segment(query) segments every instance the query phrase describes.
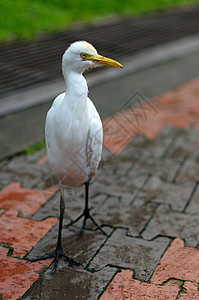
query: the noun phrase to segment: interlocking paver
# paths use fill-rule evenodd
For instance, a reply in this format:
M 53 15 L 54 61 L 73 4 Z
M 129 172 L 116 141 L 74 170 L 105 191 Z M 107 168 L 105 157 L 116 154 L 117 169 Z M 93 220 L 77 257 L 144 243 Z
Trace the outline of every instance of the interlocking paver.
M 194 282 L 186 281 L 185 282 L 183 285 L 183 292 L 179 295 L 178 300 L 194 300 L 199 299 L 199 293 L 198 284 Z
M 199 264 L 199 250 L 194 248 L 185 247 L 182 239 L 176 238 L 167 249 L 160 261 L 160 263 L 156 268 L 150 280 L 150 283 L 144 283 L 133 278 L 133 272 L 129 270 L 123 270 L 116 275 L 100 299 L 104 300 L 107 299 L 126 299 L 124 298 L 133 299 L 144 299 L 148 300 L 152 298 L 155 299 L 179 299 L 184 300 L 193 299 L 197 299 L 199 294 L 198 289 L 199 276 L 198 272 Z
M 68 256 L 72 257 L 77 261 L 83 264 L 81 268 L 86 267 L 89 262 L 96 254 L 105 241 L 107 237 L 101 234 L 99 231 L 85 230 L 85 232 L 81 239 L 82 240 L 78 239 L 78 235 L 80 230 L 80 226 L 73 226 L 73 228 L 63 228 L 62 237 L 62 244 L 63 250 Z M 58 223 L 51 230 L 47 232 L 44 239 L 40 239 L 33 249 L 28 255 L 27 258 L 31 259 L 33 258 L 40 257 L 53 252 L 56 247 L 57 241 Z M 67 266 L 69 263 L 62 260 L 59 263 L 59 268 L 62 268 L 62 266 Z M 112 232 L 113 228 L 104 227 L 104 229 L 108 235 Z M 82 225 L 81 221 L 79 225 Z
M 47 163 L 46 154 L 45 154 L 38 159 L 37 160 L 37 164 L 40 165 L 45 165 Z
M 99 300 L 116 300 L 127 299 L 148 300 L 152 299 L 167 300 L 175 300 L 178 294 L 179 290 L 180 282 L 176 280 L 169 280 L 166 284 L 162 286 L 154 284 L 144 283 L 132 278 L 133 276 L 133 272 L 129 270 L 122 270 L 121 273 L 116 274 L 113 280 L 105 292 Z
M 76 299 L 83 300 L 81 299 L 90 300 L 97 299 L 102 292 L 106 285 L 116 273 L 117 269 L 115 268 L 106 267 L 97 272 L 93 273 L 89 272 L 85 270 L 74 268 L 70 268 L 63 265 L 62 264 L 62 268 L 58 268 L 55 274 L 51 275 L 49 270 L 37 281 L 35 285 L 33 290 L 27 293 L 23 299 L 26 300 L 32 299 L 37 300 L 60 299 Z M 58 283 L 56 285 L 52 290 L 51 285 L 52 280 Z M 66 276 L 63 281 L 63 272 Z
M 33 163 L 29 162 L 26 155 L 23 155 L 18 157 L 14 157 L 8 164 L 1 169 L 1 184 L 4 186 L 10 183 L 10 181 L 18 181 L 22 182 L 23 186 L 27 188 L 32 188 L 36 185 L 40 184 L 41 180 L 42 179 L 49 174 L 49 170 L 48 166 L 41 166 L 35 163 Z
M 133 173 L 150 174 L 160 177 L 163 181 L 172 181 L 174 178 L 180 166 L 180 161 L 174 161 L 176 160 L 157 158 L 155 160 L 153 156 L 145 155 L 144 155 L 141 157 L 135 162 L 134 166 L 130 172 L 130 176 L 135 174 Z
M 172 205 L 171 206 L 173 210 L 183 211 L 186 205 L 190 198 L 195 185 L 193 182 L 184 184 L 169 183 L 164 181 L 157 177 L 151 177 L 141 191 L 137 197 L 134 204 L 141 205 L 150 201 L 160 203 Z
M 104 174 L 102 169 L 102 171 L 98 175 L 96 179 L 91 185 L 91 195 L 99 193 L 105 193 L 109 195 L 115 196 L 122 197 L 123 193 L 125 194 L 127 193 L 132 195 L 130 201 L 131 202 L 134 196 L 144 183 L 145 182 L 148 175 L 144 174 L 136 174 L 136 175 L 132 181 L 132 176 L 127 172 L 126 176 L 125 174 L 125 170 L 123 170 L 125 176 L 118 175 L 117 172 L 115 172 L 111 174 Z
M 187 208 L 186 208 L 185 212 L 188 213 L 192 214 L 199 213 L 199 187 L 197 186 L 196 190 L 192 198 L 191 197 L 191 201 L 188 204 Z
M 185 241 L 188 246 L 195 247 L 198 243 L 199 237 L 198 224 L 199 216 L 198 214 L 192 215 L 179 212 L 174 212 L 166 205 L 160 205 L 142 235 L 144 239 L 150 240 L 157 236 L 161 235 L 173 237 L 179 237 L 185 240 Z
M 35 152 L 31 154 L 27 154 L 25 157 L 25 161 L 31 163 L 37 163 L 38 161 L 39 160 L 45 156 L 46 154 L 46 149 L 42 149 L 42 150 L 35 151 Z M 46 169 L 47 168 L 43 168 L 43 173 Z
M 16 210 L 11 210 L 4 213 L 0 218 L 1 227 L 0 238 L 0 243 L 8 246 L 14 248 L 13 255 L 22 257 L 27 254 L 38 241 L 45 236 L 45 235 L 57 221 L 57 218 L 48 218 L 40 222 L 22 218 L 17 217 L 18 213 Z
M 21 187 L 21 183 L 19 182 L 12 182 L 3 189 L 0 192 L 0 208 L 9 209 L 15 209 L 21 216 L 25 217 L 29 217 L 37 211 L 49 198 L 53 196 L 57 189 L 56 187 L 50 187 L 44 190 L 34 190 L 28 189 Z
M 161 259 L 160 263 L 156 269 L 151 279 L 151 282 L 157 284 L 161 284 L 168 279 L 173 277 L 177 279 L 199 283 L 199 275 L 198 271 L 199 267 L 199 250 L 194 248 L 185 247 L 183 242 L 180 238 L 176 238 L 171 244 Z
M 184 164 L 176 181 L 181 183 L 192 182 L 198 182 L 199 180 L 199 166 L 197 161 L 190 159 L 188 160 L 186 160 Z
M 198 145 L 197 143 L 199 134 L 198 129 L 197 129 L 191 127 L 187 128 L 173 128 L 173 132 L 172 134 L 175 139 L 173 140 L 173 144 L 169 151 L 168 152 L 167 157 L 168 157 L 172 159 L 177 159 L 180 157 L 189 157 L 192 159 L 199 160 Z
M 127 202 L 123 201 L 124 200 L 121 196 L 121 199 L 111 196 L 107 198 L 96 212 L 97 218 L 101 223 L 106 224 L 111 226 L 128 227 L 130 235 L 138 236 L 140 232 L 144 229 L 145 225 L 150 218 L 153 212 L 157 205 L 151 203 L 151 204 L 140 206 L 135 206 Z
M 162 254 L 163 254 L 167 247 L 170 241 L 170 238 L 164 238 L 160 237 L 152 241 L 146 241 L 140 238 L 135 238 L 126 235 L 126 230 L 122 229 L 117 229 L 107 241 L 93 260 L 90 266 L 96 270 L 98 270 L 107 265 L 116 266 L 120 268 L 126 268 L 130 269 L 135 270 L 135 278 L 141 280 L 147 281 L 149 279 L 156 267 Z
M 0 277 L 0 294 L 4 300 L 9 299 L 17 299 L 22 296 L 39 277 L 39 273 L 43 271 L 49 264 L 51 260 L 41 262 L 37 262 L 33 264 L 27 262 L 27 261 L 7 256 L 8 249 L 0 246 L 0 270 L 1 268 Z
M 144 135 L 140 135 L 135 137 L 130 144 L 131 145 L 132 145 L 134 151 L 131 150 L 132 153 L 138 153 L 155 157 L 161 157 L 165 156 L 172 143 L 175 136 L 175 131 L 179 129 L 168 126 L 167 126 L 162 129 L 162 130 L 160 134 L 156 137 L 156 139 L 151 140 L 147 139 Z M 125 148 L 120 155 L 123 155 L 126 150 L 127 156 L 130 151 L 131 148 Z

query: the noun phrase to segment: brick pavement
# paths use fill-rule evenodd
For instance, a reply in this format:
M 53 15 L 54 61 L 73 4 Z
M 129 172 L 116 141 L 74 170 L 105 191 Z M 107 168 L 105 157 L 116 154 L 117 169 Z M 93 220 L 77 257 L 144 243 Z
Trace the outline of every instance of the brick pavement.
M 199 77 L 171 92 L 170 91 L 151 100 L 143 102 L 144 108 L 138 102 L 136 107 L 118 113 L 104 122 L 104 130 L 105 134 L 103 160 L 95 179 L 91 185 L 91 203 L 93 215 L 101 223 L 108 236 L 104 237 L 89 224 L 80 240 L 75 239 L 82 222 L 63 230 L 63 247 L 66 253 L 82 263 L 84 267 L 70 267 L 61 259 L 56 273 L 52 275 L 50 266 L 51 260 L 37 263 L 26 263 L 26 259 L 50 252 L 55 248 L 57 233 L 57 218 L 59 210 L 57 189 L 49 175 L 48 167 L 45 162 L 44 151 L 39 151 L 31 155 L 23 154 L 1 161 L 0 223 L 1 223 L 0 242 L 1 262 L 0 260 L 1 275 L 0 292 L 2 299 L 16 299 L 23 296 L 23 299 L 117 299 L 199 299 L 198 287 L 199 283 L 199 235 L 198 231 L 199 225 L 198 146 L 199 122 Z M 83 203 L 83 189 L 66 192 L 66 207 L 65 222 L 81 213 Z

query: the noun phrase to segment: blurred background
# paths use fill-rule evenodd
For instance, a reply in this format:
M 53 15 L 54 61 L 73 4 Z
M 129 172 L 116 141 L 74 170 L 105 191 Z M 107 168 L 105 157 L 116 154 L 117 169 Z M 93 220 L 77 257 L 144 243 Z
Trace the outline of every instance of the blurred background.
M 76 1 L 68 0 L 19 0 L 15 1 L 11 0 L 1 0 L 1 7 L 0 32 L 0 41 L 2 42 L 17 39 L 27 38 L 31 39 L 36 37 L 39 34 L 49 32 L 56 32 L 73 27 L 75 25 L 90 24 L 120 16 L 124 17 L 133 16 L 145 15 L 164 10 L 183 8 L 196 5 L 199 1 L 195 0 L 169 0 L 165 1 L 157 0 L 144 0 L 140 1 L 130 0 L 112 0 L 108 1 L 104 0 L 95 1 L 87 0 L 74 0 Z
M 61 56 L 70 43 L 79 40 L 86 40 L 94 45 L 100 54 L 116 59 L 123 63 L 126 70 L 139 55 L 155 47 L 164 45 L 168 48 L 168 43 L 192 37 L 198 38 L 199 28 L 199 0 L 169 0 L 165 1 L 155 0 L 132 1 L 128 0 L 109 1 L 103 0 L 97 1 L 83 0 L 70 1 L 58 0 L 1 0 L 0 27 L 0 158 L 25 149 L 30 149 L 36 142 L 43 147 L 44 127 L 45 115 L 50 106 L 53 99 L 56 95 L 63 91 L 64 87 L 61 70 Z M 155 67 L 148 72 L 142 73 L 139 67 L 135 77 L 135 69 L 131 74 L 121 73 L 122 78 L 115 79 L 114 84 L 109 77 L 103 81 L 97 77 L 90 88 L 90 94 L 103 118 L 107 117 L 117 111 L 123 102 L 138 89 L 148 98 L 182 83 L 189 79 L 198 75 L 198 68 L 195 57 L 183 60 L 184 66 L 179 60 L 171 65 L 171 61 L 161 61 L 156 67 L 162 69 L 162 77 L 157 74 Z

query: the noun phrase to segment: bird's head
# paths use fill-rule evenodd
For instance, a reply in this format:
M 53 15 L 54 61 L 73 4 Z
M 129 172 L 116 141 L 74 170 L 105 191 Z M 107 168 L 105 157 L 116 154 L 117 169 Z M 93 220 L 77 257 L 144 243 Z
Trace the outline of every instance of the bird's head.
M 69 69 L 74 71 L 81 72 L 80 73 L 89 68 L 105 65 L 121 68 L 123 67 L 121 64 L 116 61 L 98 54 L 97 51 L 92 45 L 85 41 L 79 41 L 71 44 L 70 46 L 65 52 L 63 56 L 62 65 L 63 71 L 67 69 Z

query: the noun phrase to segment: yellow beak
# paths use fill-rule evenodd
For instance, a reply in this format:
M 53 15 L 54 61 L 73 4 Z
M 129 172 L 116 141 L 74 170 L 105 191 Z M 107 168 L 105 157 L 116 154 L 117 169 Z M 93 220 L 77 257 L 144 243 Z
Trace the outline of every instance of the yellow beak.
M 119 68 L 123 68 L 123 66 L 118 62 L 112 59 L 96 54 L 92 55 L 87 55 L 84 60 L 89 60 L 95 63 L 102 65 L 106 65 Z

